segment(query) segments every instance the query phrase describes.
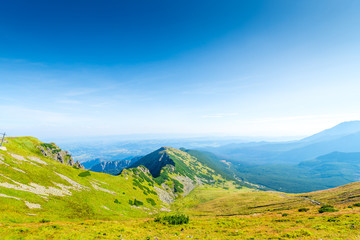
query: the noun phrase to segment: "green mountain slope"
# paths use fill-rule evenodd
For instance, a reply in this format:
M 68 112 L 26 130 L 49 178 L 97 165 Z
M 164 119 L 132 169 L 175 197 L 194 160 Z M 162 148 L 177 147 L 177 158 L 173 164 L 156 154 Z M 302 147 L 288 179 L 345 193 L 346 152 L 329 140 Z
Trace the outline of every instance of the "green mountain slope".
M 8 138 L 7 151 L 0 150 L 0 235 L 2 239 L 190 239 L 284 239 L 288 238 L 315 239 L 358 239 L 357 231 L 359 220 L 360 183 L 354 183 L 334 189 L 303 194 L 287 194 L 280 192 L 269 192 L 246 188 L 225 180 L 226 169 L 199 153 L 188 151 L 189 153 L 174 148 L 164 148 L 157 152 L 157 156 L 167 156 L 167 164 L 162 167 L 158 176 L 154 178 L 150 171 L 142 165 L 124 170 L 117 176 L 93 172 L 62 164 L 49 157 L 45 157 L 39 148 L 43 143 L 34 138 Z M 155 221 L 149 217 L 164 211 L 178 211 L 190 215 L 190 223 L 183 225 L 166 225 Z M 321 204 L 332 204 L 337 211 L 329 213 L 318 213 Z M 196 188 L 190 194 L 186 193 L 190 185 Z M 148 164 L 149 157 L 145 156 L 141 164 Z M 169 195 L 174 204 L 167 204 Z M 153 154 L 151 160 L 160 162 Z M 208 167 L 213 164 L 213 168 Z
M 121 175 L 116 176 L 100 173 L 92 172 L 62 164 L 49 157 L 45 157 L 41 152 L 42 141 L 29 137 L 20 138 L 7 138 L 8 142 L 6 145 L 7 151 L 0 150 L 0 208 L 2 221 L 35 221 L 41 218 L 56 219 L 115 219 L 142 216 L 146 216 L 150 213 L 156 213 L 162 208 L 167 208 L 166 204 L 160 201 L 155 188 L 162 189 L 152 179 L 147 169 L 132 169 L 124 171 Z
M 206 184 L 209 185 L 215 185 L 222 184 L 227 181 L 220 173 L 204 164 L 195 157 L 181 150 L 168 147 L 163 147 L 143 157 L 133 164 L 130 168 L 142 166 L 147 167 L 158 185 L 163 186 L 161 187 L 167 191 L 159 195 L 160 199 L 171 204 L 178 197 L 187 195 L 197 186 Z
M 181 150 L 164 147 L 144 157 L 129 169 L 125 169 L 117 176 L 89 171 L 80 168 L 78 164 L 68 164 L 73 162 L 71 156 L 57 147 L 53 144 L 46 144 L 32 137 L 22 137 L 20 138 L 7 138 L 6 150 L 0 150 L 0 209 L 3 221 L 21 222 L 26 221 L 37 221 L 44 218 L 53 220 L 76 219 L 119 219 L 133 217 L 143 217 L 163 211 L 168 211 L 170 204 L 180 197 L 187 196 L 196 186 L 205 185 L 221 185 L 227 181 L 214 170 L 200 163 L 196 158 Z M 62 154 L 62 161 L 58 161 L 58 153 Z
M 213 169 L 219 174 L 223 177 L 228 180 L 234 181 L 238 181 L 237 171 L 232 167 L 232 163 L 228 161 L 224 160 L 212 153 L 203 151 L 191 150 L 183 150 L 186 152 L 197 159 L 200 163 Z

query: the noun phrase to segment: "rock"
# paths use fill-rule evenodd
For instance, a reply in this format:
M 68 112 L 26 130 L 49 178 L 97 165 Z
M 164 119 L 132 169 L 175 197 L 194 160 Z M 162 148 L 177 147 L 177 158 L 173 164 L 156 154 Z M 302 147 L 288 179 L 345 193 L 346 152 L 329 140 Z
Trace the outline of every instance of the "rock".
M 54 144 L 42 144 L 42 146 L 38 146 L 41 152 L 45 157 L 49 157 L 58 162 L 62 164 L 64 164 L 75 167 L 83 169 L 85 169 L 83 165 L 82 165 L 77 161 L 76 163 L 73 158 L 68 151 L 64 151 Z M 49 147 L 47 146 L 52 145 Z
M 70 156 L 68 161 L 67 164 L 71 166 L 75 166 L 75 163 L 72 157 L 73 156 L 67 155 Z

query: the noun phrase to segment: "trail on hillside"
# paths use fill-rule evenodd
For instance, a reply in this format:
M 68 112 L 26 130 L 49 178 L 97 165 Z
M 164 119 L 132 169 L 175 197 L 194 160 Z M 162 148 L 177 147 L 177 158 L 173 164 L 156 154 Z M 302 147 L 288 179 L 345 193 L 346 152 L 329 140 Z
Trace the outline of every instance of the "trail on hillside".
M 280 192 L 274 191 L 266 191 L 269 192 L 274 193 L 286 198 L 299 198 L 307 200 L 314 204 L 318 205 L 322 205 L 324 204 L 320 202 L 310 198 L 301 196 L 290 196 Z

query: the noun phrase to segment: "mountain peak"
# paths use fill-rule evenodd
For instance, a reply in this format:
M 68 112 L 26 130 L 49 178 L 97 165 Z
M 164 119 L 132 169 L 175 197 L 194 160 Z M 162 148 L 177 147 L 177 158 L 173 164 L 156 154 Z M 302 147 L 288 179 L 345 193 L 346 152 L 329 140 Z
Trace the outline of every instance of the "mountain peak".
M 132 168 L 137 167 L 141 165 L 142 165 L 149 169 L 149 170 L 153 177 L 158 177 L 160 174 L 162 168 L 169 164 L 174 166 L 175 164 L 173 160 L 169 157 L 168 151 L 172 148 L 166 147 L 162 147 L 157 150 L 143 157 L 129 167 Z
M 332 140 L 332 138 L 335 138 L 353 134 L 359 132 L 360 132 L 360 121 L 356 120 L 357 121 L 349 121 L 343 122 L 333 127 L 320 132 L 309 137 L 303 139 L 302 141 L 309 142 L 316 142 L 326 140 Z

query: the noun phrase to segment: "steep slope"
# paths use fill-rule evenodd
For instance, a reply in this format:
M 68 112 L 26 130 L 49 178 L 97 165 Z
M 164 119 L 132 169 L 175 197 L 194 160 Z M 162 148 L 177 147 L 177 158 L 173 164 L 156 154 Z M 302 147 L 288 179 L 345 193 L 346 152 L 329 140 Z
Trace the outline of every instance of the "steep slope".
M 123 169 L 127 168 L 141 158 L 142 157 L 135 157 L 135 158 L 120 160 L 122 161 L 104 161 L 91 167 L 89 170 L 96 172 L 101 172 L 110 174 L 114 175 L 118 175 Z
M 158 177 L 159 176 L 161 171 L 166 165 L 170 165 L 174 166 L 175 165 L 174 161 L 170 157 L 168 151 L 166 151 L 170 148 L 162 147 L 161 148 L 141 158 L 136 162 L 130 165 L 129 168 L 132 168 L 137 167 L 141 165 L 145 166 L 150 172 L 154 178 Z
M 150 213 L 156 213 L 169 205 L 160 201 L 156 189 L 164 191 L 152 178 L 149 172 L 145 169 L 132 169 L 123 171 L 121 175 L 117 176 L 87 171 L 60 163 L 49 156 L 45 157 L 41 151 L 42 142 L 34 138 L 27 137 L 7 138 L 8 142 L 6 145 L 7 151 L 0 150 L 0 210 L 2 214 L 0 218 L 2 222 L 15 222 L 38 221 L 44 218 L 53 220 L 68 219 L 117 219 L 140 216 L 146 216 Z
M 218 172 L 202 163 L 195 157 L 181 150 L 168 147 L 163 147 L 141 158 L 137 162 L 130 166 L 130 168 L 141 166 L 147 167 L 157 183 L 163 187 L 166 191 L 159 195 L 159 198 L 170 203 L 180 196 L 184 196 L 188 194 L 197 186 L 206 184 L 213 185 L 224 183 L 226 180 Z
M 200 163 L 214 170 L 224 178 L 228 180 L 235 181 L 239 180 L 238 172 L 233 168 L 233 166 L 232 162 L 227 161 L 209 152 L 193 150 L 188 149 L 188 150 L 184 149 L 185 153 L 186 152 L 197 159 Z
M 79 168 L 84 169 L 84 167 L 85 166 L 81 165 L 77 160 L 76 163 L 68 151 L 64 151 L 59 148 L 55 143 L 43 143 L 38 146 L 37 146 L 45 157 L 49 157 L 63 164 Z

